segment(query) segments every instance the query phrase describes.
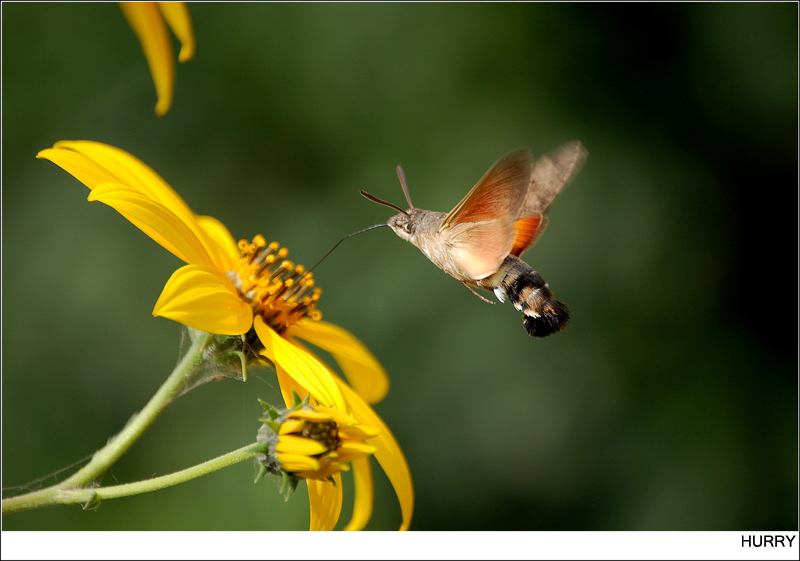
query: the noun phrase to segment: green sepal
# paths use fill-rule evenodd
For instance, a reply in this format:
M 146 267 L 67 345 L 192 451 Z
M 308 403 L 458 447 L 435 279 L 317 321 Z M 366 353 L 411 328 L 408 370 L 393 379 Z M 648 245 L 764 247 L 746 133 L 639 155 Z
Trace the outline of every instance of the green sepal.
M 292 411 L 296 411 L 298 409 L 303 405 L 303 401 L 293 388 L 292 390 L 293 401 L 293 405 L 291 409 Z
M 269 421 L 264 419 L 259 419 L 262 423 L 270 427 L 276 435 L 280 432 L 279 431 L 281 424 L 273 421 Z
M 281 470 L 282 479 L 280 488 L 279 492 L 285 496 L 285 501 L 288 501 L 298 486 L 299 480 L 284 470 Z
M 259 398 L 257 398 L 262 407 L 269 416 L 271 421 L 273 421 L 280 416 L 280 412 L 274 407 L 270 404 Z
M 334 480 L 333 476 L 329 476 L 326 480 L 333 484 L 334 487 L 338 486 L 336 484 L 335 478 Z
M 92 497 L 82 506 L 83 510 L 93 510 L 98 508 L 101 504 L 101 500 L 96 492 L 92 492 Z
M 278 431 L 282 423 L 276 422 L 272 420 L 265 418 L 261 417 L 263 418 L 256 419 L 264 425 L 268 426 L 272 429 L 275 434 L 278 434 Z
M 259 464 L 259 470 L 255 477 L 254 481 L 254 485 L 256 483 L 264 477 L 268 472 L 267 468 L 262 464 Z

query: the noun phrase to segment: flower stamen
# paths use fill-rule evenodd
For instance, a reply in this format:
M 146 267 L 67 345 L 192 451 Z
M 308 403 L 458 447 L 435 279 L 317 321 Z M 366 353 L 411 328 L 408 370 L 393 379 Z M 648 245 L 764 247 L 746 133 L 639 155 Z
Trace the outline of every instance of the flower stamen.
M 249 303 L 255 314 L 260 315 L 278 334 L 283 334 L 288 327 L 306 317 L 317 321 L 323 316 L 316 306 L 321 294 L 321 289 L 314 287 L 313 274 L 302 265 L 297 265 L 286 259 L 290 251 L 276 242 L 267 243 L 263 236 L 257 234 L 250 243 L 244 239 L 237 242 L 241 255 L 240 260 L 228 275 L 244 300 Z

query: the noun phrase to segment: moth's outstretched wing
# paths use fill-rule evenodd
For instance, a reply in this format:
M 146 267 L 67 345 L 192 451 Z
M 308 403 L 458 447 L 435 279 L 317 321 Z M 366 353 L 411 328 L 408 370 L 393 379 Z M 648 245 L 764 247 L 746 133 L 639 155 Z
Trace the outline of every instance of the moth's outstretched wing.
M 560 192 L 578 172 L 584 163 L 588 153 L 580 141 L 571 141 L 542 156 L 534 165 L 528 190 L 515 224 L 515 239 L 510 253 L 519 257 L 525 251 L 534 245 L 544 231 L 547 225 L 546 212 Z
M 533 164 L 530 152 L 526 149 L 513 152 L 498 160 L 455 208 L 443 219 L 439 232 L 444 242 L 451 246 L 455 262 L 470 278 L 478 280 L 494 273 L 512 249 L 517 233 L 514 224 L 518 217 L 530 184 Z

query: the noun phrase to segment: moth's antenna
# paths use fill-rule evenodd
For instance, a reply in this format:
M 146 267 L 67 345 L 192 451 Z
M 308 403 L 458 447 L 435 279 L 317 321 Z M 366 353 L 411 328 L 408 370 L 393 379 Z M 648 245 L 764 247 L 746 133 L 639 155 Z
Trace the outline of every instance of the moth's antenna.
M 325 259 L 345 240 L 351 237 L 379 227 L 388 226 L 388 223 L 383 223 L 374 225 L 350 234 L 344 237 L 337 242 L 316 264 L 304 273 L 304 275 L 308 275 L 312 271 Z
M 397 168 L 397 173 L 409 207 L 413 209 L 415 207 L 411 201 L 410 196 L 405 177 L 402 167 L 398 164 Z
M 394 209 L 404 214 L 408 215 L 408 212 L 389 202 L 380 199 L 362 190 L 359 192 L 366 198 L 374 202 Z

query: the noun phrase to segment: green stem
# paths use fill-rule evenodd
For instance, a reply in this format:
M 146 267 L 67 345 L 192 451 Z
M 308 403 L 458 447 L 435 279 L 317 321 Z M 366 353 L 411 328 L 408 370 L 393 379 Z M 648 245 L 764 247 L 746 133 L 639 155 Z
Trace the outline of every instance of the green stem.
M 36 492 L 3 500 L 3 514 L 51 505 L 84 504 L 84 508 L 96 508 L 102 500 L 122 497 L 154 491 L 182 483 L 251 458 L 257 453 L 254 449 L 263 446 L 256 443 L 246 446 L 200 464 L 175 473 L 138 482 L 114 486 L 82 489 L 59 487 L 52 487 Z
M 106 446 L 96 452 L 89 463 L 69 478 L 51 487 L 19 496 L 2 500 L 2 514 L 45 506 L 39 502 L 42 498 L 53 496 L 65 489 L 85 487 L 103 473 L 120 458 L 152 423 L 183 387 L 186 382 L 203 362 L 203 351 L 212 335 L 197 331 L 197 336 L 188 351 L 164 383 L 143 409 L 130 420 L 120 433 L 111 439 Z M 27 506 L 13 510 L 7 510 L 7 501 L 14 501 L 14 504 L 26 504 Z

